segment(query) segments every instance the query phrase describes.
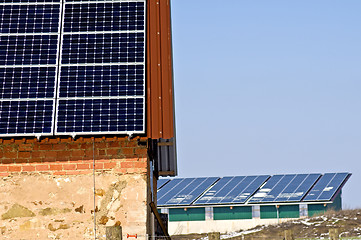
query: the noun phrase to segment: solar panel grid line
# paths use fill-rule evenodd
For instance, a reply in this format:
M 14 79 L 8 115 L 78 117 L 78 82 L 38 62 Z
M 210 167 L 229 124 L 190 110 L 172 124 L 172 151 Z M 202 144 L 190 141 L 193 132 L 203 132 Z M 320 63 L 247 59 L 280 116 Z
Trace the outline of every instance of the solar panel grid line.
M 308 174 L 308 175 L 296 190 L 295 192 L 300 191 L 302 191 L 302 195 L 297 198 L 297 199 L 294 197 L 290 197 L 288 201 L 302 201 L 304 198 L 321 176 L 321 174 Z M 307 183 L 308 182 L 310 183 Z
M 293 191 L 291 195 L 287 198 L 287 201 L 289 201 L 289 200 L 293 195 L 297 193 L 298 189 L 302 186 L 308 177 L 309 176 L 311 175 L 309 174 L 305 177 L 304 178 L 297 188 Z
M 316 197 L 316 201 L 317 199 L 318 201 L 321 195 L 324 191 L 324 189 L 328 187 L 332 181 L 336 176 L 338 174 L 335 173 L 334 172 L 332 177 L 325 186 L 325 188 L 321 191 L 320 192 L 317 198 Z
M 161 188 L 157 195 L 158 195 L 157 201 L 159 202 L 157 203 L 161 202 L 161 201 L 167 194 L 178 186 L 184 179 L 184 178 L 180 179 L 174 179 L 169 182 L 165 185 L 165 188 Z M 168 191 L 167 188 L 172 185 L 173 185 L 170 189 Z M 163 191 L 167 191 L 163 194 L 162 193 Z M 173 184 L 175 184 L 174 186 Z
M 180 193 L 184 191 L 191 185 L 196 181 L 197 181 L 197 178 L 195 178 L 189 183 L 187 183 L 189 184 L 185 186 L 184 189 L 183 189 L 176 194 L 175 196 L 179 195 Z M 188 195 L 190 195 L 198 188 L 193 188 L 189 193 Z M 176 205 L 181 205 L 181 203 L 186 199 L 183 199 L 179 201 Z M 198 185 L 200 185 L 206 181 L 208 179 L 204 178 L 206 179 L 203 179 L 201 183 Z
M 191 203 L 193 204 L 203 197 L 208 191 L 209 190 L 216 184 L 217 184 L 217 182 L 222 178 L 217 177 L 216 178 L 213 183 L 206 188 L 196 199 L 193 199 L 195 200 Z
M 271 182 L 275 179 L 280 178 L 272 185 L 274 186 L 278 184 L 282 179 L 285 176 L 283 175 L 275 175 L 268 179 L 268 180 L 250 200 L 249 202 L 262 202 L 262 201 L 268 194 L 272 189 L 273 188 L 268 189 L 270 190 L 266 192 L 265 190 L 267 189 L 268 190 L 267 186 L 273 183 Z
M 258 180 L 261 176 L 252 176 L 250 177 L 255 177 L 242 191 L 236 196 L 232 202 L 233 203 L 237 201 L 242 203 L 246 202 L 248 198 L 252 195 L 252 193 L 249 193 L 248 197 L 247 196 L 244 200 L 240 201 L 238 200 L 242 197 L 240 196 L 245 193 L 248 188 Z
M 278 191 L 275 189 L 279 188 L 279 184 L 275 185 L 273 191 L 273 193 L 271 189 L 271 191 L 272 193 L 276 195 L 271 195 L 274 196 L 269 198 L 273 198 L 272 202 L 274 202 L 283 192 L 292 182 L 293 181 L 294 181 L 297 175 L 284 175 L 280 182 L 280 183 L 284 181 L 287 181 L 287 183 L 283 188 Z M 292 179 L 290 180 L 286 179 L 289 178 L 292 177 Z
M 217 195 L 230 184 L 232 180 L 236 178 L 235 176 L 234 176 L 230 178 L 220 189 L 216 192 L 212 198 L 215 198 L 216 196 Z M 210 199 L 205 203 L 209 203 L 212 199 Z M 218 202 L 220 201 L 219 199 Z
M 348 176 L 348 174 L 344 173 L 336 173 L 334 177 L 330 180 L 329 184 L 325 187 L 317 199 L 318 200 L 330 200 L 341 186 Z
M 291 181 L 289 181 L 287 185 L 285 185 L 283 189 L 280 191 L 279 192 L 277 196 L 274 196 L 274 198 L 273 202 L 276 202 L 278 198 L 282 198 L 281 197 L 285 192 L 286 190 L 299 175 L 294 175 Z M 286 174 L 285 177 L 287 176 Z
M 193 189 L 191 193 L 193 193 L 195 194 L 193 198 L 188 201 L 186 201 L 186 204 L 193 204 L 199 197 L 201 195 L 213 184 L 218 180 L 218 178 L 212 177 L 207 177 L 200 183 L 199 183 L 197 187 Z M 205 185 L 207 186 L 202 186 Z M 184 202 L 183 200 L 182 202 Z

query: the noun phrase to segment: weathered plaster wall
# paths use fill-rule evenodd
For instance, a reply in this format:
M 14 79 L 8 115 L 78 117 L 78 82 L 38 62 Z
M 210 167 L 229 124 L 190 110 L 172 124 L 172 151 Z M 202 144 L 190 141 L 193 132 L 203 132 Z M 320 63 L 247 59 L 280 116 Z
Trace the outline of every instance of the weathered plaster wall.
M 121 225 L 124 240 L 128 234 L 133 235 L 137 234 L 137 239 L 144 239 L 149 232 L 150 220 L 150 210 L 148 206 L 150 182 L 148 173 L 149 166 L 146 146 L 138 144 L 136 140 L 100 138 L 89 141 L 84 139 L 78 140 L 67 139 L 66 141 L 50 139 L 41 141 L 1 142 L 0 147 L 0 212 L 0 239 L 94 239 L 94 230 L 96 225 L 97 239 L 105 239 L 105 227 Z M 93 176 L 93 140 L 94 142 L 95 173 Z M 94 192 L 94 178 L 95 180 L 95 195 Z M 23 154 L 24 150 L 28 154 Z

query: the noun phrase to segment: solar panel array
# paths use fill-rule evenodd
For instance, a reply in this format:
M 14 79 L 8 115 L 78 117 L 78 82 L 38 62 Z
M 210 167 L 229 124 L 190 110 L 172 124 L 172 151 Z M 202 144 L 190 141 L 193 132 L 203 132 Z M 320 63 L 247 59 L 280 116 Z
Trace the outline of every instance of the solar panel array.
M 252 204 L 292 202 L 313 201 L 331 201 L 332 199 L 351 175 L 350 173 L 327 173 L 323 175 L 319 174 L 298 174 L 276 175 L 271 176 L 267 175 L 253 176 L 238 176 L 218 178 L 182 178 L 170 180 L 161 178 L 158 182 L 158 206 L 186 206 L 191 205 L 195 206 L 208 205 Z
M 123 134 L 144 133 L 145 97 L 145 0 L 114 0 L 110 1 L 92 0 L 73 1 L 69 0 L 0 0 L 0 136 L 35 135 L 64 135 L 112 133 Z

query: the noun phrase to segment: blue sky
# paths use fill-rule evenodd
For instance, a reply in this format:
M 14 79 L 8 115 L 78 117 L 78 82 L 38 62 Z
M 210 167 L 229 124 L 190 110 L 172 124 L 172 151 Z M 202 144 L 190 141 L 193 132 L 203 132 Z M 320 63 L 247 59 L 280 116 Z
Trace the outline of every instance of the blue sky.
M 343 191 L 344 207 L 349 208 L 361 207 L 361 24 L 361 0 L 338 1 L 334 0 L 304 0 L 300 1 L 262 0 L 253 1 L 237 0 L 171 0 L 172 10 L 174 69 L 176 105 L 178 163 L 179 177 L 218 176 L 299 173 L 349 172 L 353 174 Z

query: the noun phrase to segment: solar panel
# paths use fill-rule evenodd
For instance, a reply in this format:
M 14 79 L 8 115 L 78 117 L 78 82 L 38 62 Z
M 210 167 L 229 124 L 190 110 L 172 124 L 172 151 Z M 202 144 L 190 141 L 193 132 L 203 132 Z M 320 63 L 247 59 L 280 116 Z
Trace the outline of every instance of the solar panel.
M 160 179 L 158 180 L 157 181 L 157 189 L 159 190 L 161 188 L 171 180 L 169 179 Z
M 229 177 L 225 177 L 221 179 L 198 199 L 194 204 L 196 205 L 209 204 L 215 204 L 238 203 L 243 203 L 270 177 L 267 175 L 263 175 L 259 176 L 247 176 Z
M 208 188 L 220 178 L 214 177 L 209 177 L 207 178 L 193 178 L 175 179 L 171 181 L 161 188 L 158 192 L 158 206 L 181 205 L 190 205 L 198 197 Z
M 110 134 L 129 134 L 145 132 L 145 0 L 80 1 L 40 0 L 0 0 L 0 106 L 2 110 L 0 118 L 0 136 L 35 135 L 45 135 Z
M 304 199 L 304 201 L 328 201 L 332 199 L 332 198 L 340 188 L 351 175 L 352 174 L 346 173 L 325 173 L 320 179 L 314 186 L 307 195 Z
M 263 202 L 285 202 L 300 201 L 321 175 L 319 174 L 290 174 L 288 175 L 275 175 L 270 178 L 265 185 L 260 188 L 257 192 L 249 201 L 250 203 Z
M 54 103 L 57 68 L 60 14 L 60 2 L 56 3 L 51 3 L 40 1 L 7 0 L 5 1 L 0 1 L 0 135 L 5 136 L 28 135 L 51 135 L 53 132 Z

